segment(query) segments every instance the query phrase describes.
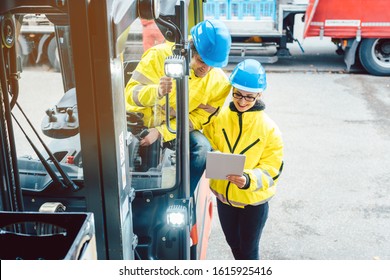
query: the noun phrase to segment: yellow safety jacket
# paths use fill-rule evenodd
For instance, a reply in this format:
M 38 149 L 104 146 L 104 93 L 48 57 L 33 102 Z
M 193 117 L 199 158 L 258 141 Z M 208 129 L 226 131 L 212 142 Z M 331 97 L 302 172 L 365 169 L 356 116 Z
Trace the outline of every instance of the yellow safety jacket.
M 144 125 L 148 127 L 156 127 L 162 136 L 164 141 L 169 141 L 175 139 L 176 135 L 170 132 L 167 127 L 165 114 L 166 110 L 166 98 L 159 98 L 158 93 L 158 86 L 160 78 L 164 76 L 164 63 L 166 58 L 172 54 L 172 50 L 173 44 L 168 42 L 151 48 L 144 54 L 127 85 L 125 90 L 126 110 L 130 112 L 139 112 L 143 113 L 143 117 Z M 205 124 L 210 123 L 213 117 L 217 115 L 231 89 L 231 86 L 225 73 L 220 68 L 213 68 L 205 77 L 199 78 L 195 76 L 193 70 L 190 70 L 189 79 L 189 115 L 190 131 L 195 130 L 201 130 Z M 172 129 L 176 130 L 176 90 L 175 83 L 173 83 L 173 88 L 169 96 L 170 125 Z
M 283 167 L 283 145 L 281 133 L 277 126 L 264 111 L 264 103 L 260 102 L 256 103 L 254 107 L 247 111 L 242 113 L 237 111 L 232 101 L 228 107 L 224 107 L 214 122 L 204 128 L 203 132 L 210 141 L 213 149 L 226 153 L 242 154 L 246 155 L 244 171 L 249 177 L 249 184 L 242 189 L 226 180 L 220 180 L 210 179 L 210 186 L 212 191 L 221 202 L 237 207 L 243 207 L 247 205 L 257 205 L 262 204 L 274 197 L 276 184 Z

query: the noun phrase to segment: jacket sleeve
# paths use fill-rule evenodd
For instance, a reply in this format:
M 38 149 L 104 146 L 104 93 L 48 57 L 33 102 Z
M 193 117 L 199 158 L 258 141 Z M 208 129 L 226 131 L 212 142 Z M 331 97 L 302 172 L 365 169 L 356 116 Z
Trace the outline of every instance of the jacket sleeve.
M 156 128 L 159 132 L 163 138 L 164 143 L 165 142 L 173 140 L 176 138 L 176 134 L 170 132 L 166 123 L 164 121 L 164 123 L 158 126 L 156 126 Z M 170 120 L 170 125 L 171 129 L 176 130 L 176 118 L 174 118 Z
M 158 92 L 159 79 L 164 75 L 163 70 L 165 66 L 160 64 L 162 59 L 157 50 L 153 49 L 149 49 L 143 56 L 141 60 L 137 66 L 131 78 L 126 86 L 125 91 L 125 99 L 127 104 L 132 106 L 147 107 L 154 106 L 159 99 Z
M 225 102 L 226 98 L 230 92 L 231 86 L 228 81 L 222 80 L 214 85 L 209 91 L 210 98 L 207 100 L 202 102 L 194 98 L 195 99 L 190 100 L 190 113 L 189 117 L 191 125 L 190 129 L 195 130 L 203 130 L 204 126 L 212 122 L 221 110 Z
M 170 141 L 176 138 L 176 134 L 171 133 L 168 128 L 167 124 L 165 122 L 155 128 L 160 132 L 163 138 L 163 142 Z M 189 120 L 189 131 L 198 130 L 202 129 L 202 126 L 195 127 L 192 121 L 194 116 L 190 113 Z M 171 129 L 176 130 L 176 118 L 172 118 L 171 120 L 170 118 L 170 125 Z
M 214 122 L 207 124 L 203 129 L 203 133 L 209 141 L 212 148 L 212 150 L 218 150 L 217 147 L 216 143 L 214 142 L 215 130 L 215 124 L 217 123 L 215 120 Z M 217 116 L 216 120 L 218 118 Z
M 272 130 L 267 140 L 266 146 L 261 156 L 258 164 L 256 168 L 252 169 L 247 169 L 243 171 L 248 174 L 250 178 L 250 185 L 248 189 L 250 191 L 263 191 L 276 185 L 283 168 L 283 143 L 280 131 L 276 126 Z
M 208 89 L 207 87 L 203 90 L 210 90 L 211 92 L 205 96 L 210 96 L 208 99 L 204 100 L 201 98 L 199 93 L 195 92 L 190 93 L 189 108 L 189 131 L 198 130 L 202 130 L 206 126 L 212 122 L 221 110 L 227 96 L 230 93 L 231 87 L 227 80 L 223 80 L 218 82 L 213 81 L 213 85 Z M 171 133 L 168 129 L 166 123 L 161 124 L 163 125 L 156 127 L 160 133 L 163 137 L 164 141 L 169 141 L 175 139 L 176 135 Z M 172 118 L 170 121 L 170 125 L 172 129 L 176 129 L 176 118 Z M 191 90 L 197 90 L 197 89 L 191 88 Z

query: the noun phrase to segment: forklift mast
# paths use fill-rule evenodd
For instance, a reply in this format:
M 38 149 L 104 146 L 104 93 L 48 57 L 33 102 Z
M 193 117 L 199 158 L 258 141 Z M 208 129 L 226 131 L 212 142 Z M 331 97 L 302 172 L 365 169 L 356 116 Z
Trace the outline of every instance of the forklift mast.
M 193 209 L 194 203 L 189 194 L 188 72 L 182 77 L 177 78 L 177 117 L 176 146 L 162 151 L 159 144 L 156 151 L 147 155 L 140 154 L 137 137 L 129 127 L 131 113 L 125 110 L 124 90 L 126 81 L 124 53 L 128 51 L 128 39 L 134 23 L 143 18 L 155 20 L 167 40 L 174 42 L 174 55 L 182 57 L 188 66 L 190 55 L 187 39 L 188 22 L 197 23 L 202 17 L 202 3 L 197 1 L 189 5 L 184 1 L 160 0 L 143 0 L 131 1 L 121 0 L 91 1 L 67 0 L 11 0 L 0 3 L 0 15 L 2 38 L 2 46 L 0 55 L 1 79 L 0 154 L 1 188 L 0 213 L 6 215 L 41 213 L 48 203 L 56 205 L 53 215 L 61 216 L 60 210 L 66 213 L 92 213 L 95 232 L 97 259 L 194 259 L 204 256 L 204 244 L 190 244 L 190 233 L 195 221 L 202 224 L 198 229 L 199 235 L 210 218 L 210 198 L 207 184 L 199 190 L 195 199 L 203 211 Z M 14 113 L 14 107 L 23 111 L 18 101 L 19 91 L 18 82 L 23 78 L 15 43 L 22 19 L 25 14 L 43 14 L 54 24 L 64 92 L 63 96 L 55 106 L 42 114 L 41 132 L 34 131 L 44 148 L 41 152 L 34 144 L 29 133 L 24 133 L 37 155 L 21 158 L 17 152 L 18 140 L 14 135 L 14 125 L 24 131 Z M 15 226 L 0 224 L 0 230 L 12 229 L 14 234 L 33 235 L 22 221 Z M 167 222 L 167 215 L 179 209 L 184 216 L 184 225 L 172 225 Z M 154 165 L 143 170 L 139 169 L 139 162 L 148 162 L 150 155 L 158 155 Z M 27 249 L 5 244 L 11 251 Z M 42 134 L 50 138 L 48 145 L 41 137 Z M 160 15 L 159 7 L 165 7 Z

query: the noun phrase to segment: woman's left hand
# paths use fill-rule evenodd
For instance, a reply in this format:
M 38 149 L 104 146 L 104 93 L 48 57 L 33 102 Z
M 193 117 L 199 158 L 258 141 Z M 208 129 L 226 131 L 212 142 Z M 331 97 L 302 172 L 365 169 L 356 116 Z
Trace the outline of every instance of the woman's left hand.
M 230 182 L 234 184 L 239 188 L 241 189 L 242 188 L 246 185 L 246 177 L 242 175 L 228 175 L 226 179 Z

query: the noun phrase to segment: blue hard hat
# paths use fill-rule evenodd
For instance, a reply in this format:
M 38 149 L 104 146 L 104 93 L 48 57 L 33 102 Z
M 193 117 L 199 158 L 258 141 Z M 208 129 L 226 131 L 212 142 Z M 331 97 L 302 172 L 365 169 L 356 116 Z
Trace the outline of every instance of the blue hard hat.
M 201 22 L 196 25 L 191 29 L 191 33 L 195 47 L 197 51 L 202 59 L 208 66 L 215 67 L 223 67 L 227 65 L 231 44 L 231 36 L 226 26 L 222 21 L 216 20 L 206 20 Z
M 261 92 L 265 90 L 267 86 L 265 70 L 259 61 L 252 59 L 247 59 L 237 64 L 230 76 L 230 82 L 235 88 L 250 92 L 256 93 Z

